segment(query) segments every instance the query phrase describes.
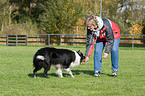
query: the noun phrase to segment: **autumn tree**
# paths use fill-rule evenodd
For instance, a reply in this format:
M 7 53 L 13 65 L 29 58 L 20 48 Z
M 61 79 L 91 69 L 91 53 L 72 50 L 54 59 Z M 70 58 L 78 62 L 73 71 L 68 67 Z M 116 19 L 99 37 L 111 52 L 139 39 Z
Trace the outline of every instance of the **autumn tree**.
M 50 33 L 50 34 L 55 33 L 53 34 L 63 33 L 67 34 L 70 33 L 69 29 L 76 24 L 77 20 L 81 17 L 82 13 L 82 8 L 80 3 L 78 2 L 73 2 L 76 0 L 50 0 L 46 2 L 44 2 L 46 3 L 41 6 L 44 8 L 45 12 L 41 15 L 40 16 L 39 18 L 40 22 L 40 28 L 41 28 L 43 32 Z
M 0 28 L 2 33 L 4 29 L 9 23 L 9 6 L 10 8 L 8 0 L 0 0 L 0 23 L 1 27 Z

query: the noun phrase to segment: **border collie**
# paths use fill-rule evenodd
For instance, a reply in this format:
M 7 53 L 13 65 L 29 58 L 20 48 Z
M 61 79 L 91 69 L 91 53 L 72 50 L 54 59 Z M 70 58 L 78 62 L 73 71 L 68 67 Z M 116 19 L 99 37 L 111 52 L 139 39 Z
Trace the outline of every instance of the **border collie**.
M 59 49 L 51 47 L 44 47 L 46 48 L 42 48 L 37 51 L 34 56 L 33 61 L 33 65 L 35 68 L 33 71 L 34 78 L 36 78 L 36 72 L 42 68 L 44 68 L 44 72 L 43 74 L 47 79 L 48 75 L 47 77 L 47 73 L 50 69 L 52 64 L 53 65 L 54 65 L 56 69 L 56 73 L 59 77 L 63 77 L 62 72 L 62 68 L 70 74 L 73 79 L 74 77 L 71 70 L 70 71 L 70 67 L 74 67 L 75 66 L 80 65 L 80 64 L 85 57 L 85 55 L 84 57 L 81 51 L 74 51 L 66 49 Z

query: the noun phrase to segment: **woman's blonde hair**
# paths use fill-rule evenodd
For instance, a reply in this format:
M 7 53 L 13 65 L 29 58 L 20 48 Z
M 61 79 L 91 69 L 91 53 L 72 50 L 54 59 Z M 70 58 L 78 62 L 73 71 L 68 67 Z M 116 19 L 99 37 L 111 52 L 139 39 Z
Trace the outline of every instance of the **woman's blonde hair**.
M 98 22 L 95 16 L 96 15 L 91 15 L 87 17 L 84 23 L 85 27 L 91 23 L 89 22 L 93 20 L 95 22 L 90 22 L 93 23 L 95 24 L 93 25 L 97 25 L 97 21 Z M 91 25 L 92 25 L 93 24 L 91 24 Z

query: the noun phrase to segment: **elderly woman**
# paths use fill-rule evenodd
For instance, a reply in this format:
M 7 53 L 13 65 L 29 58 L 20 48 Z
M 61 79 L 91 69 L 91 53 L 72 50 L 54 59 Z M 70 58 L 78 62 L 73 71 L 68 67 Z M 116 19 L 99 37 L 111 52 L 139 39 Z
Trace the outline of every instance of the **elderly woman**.
M 87 17 L 85 23 L 86 28 L 87 26 L 87 35 L 86 50 L 85 54 L 86 58 L 84 61 L 85 62 L 89 60 L 89 56 L 91 56 L 94 46 L 95 44 L 94 59 L 94 72 L 95 72 L 94 76 L 96 77 L 100 77 L 101 68 L 102 64 L 102 55 L 104 47 L 105 47 L 105 50 L 103 58 L 107 58 L 110 52 L 111 54 L 112 70 L 112 76 L 117 76 L 117 71 L 119 68 L 119 53 L 118 55 L 119 50 L 118 50 L 120 39 L 120 30 L 116 23 L 115 23 L 108 19 L 97 17 L 99 16 L 90 15 L 92 16 Z

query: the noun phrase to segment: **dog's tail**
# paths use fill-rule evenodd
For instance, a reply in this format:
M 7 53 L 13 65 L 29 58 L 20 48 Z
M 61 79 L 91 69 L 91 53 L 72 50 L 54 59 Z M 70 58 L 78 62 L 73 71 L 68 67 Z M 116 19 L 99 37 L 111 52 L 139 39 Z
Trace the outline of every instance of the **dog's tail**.
M 45 60 L 44 56 L 40 55 L 39 55 L 35 58 L 41 60 Z

